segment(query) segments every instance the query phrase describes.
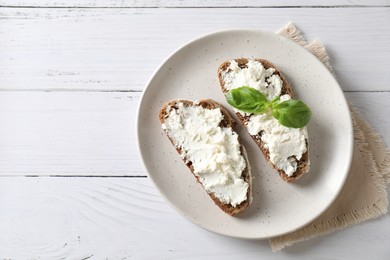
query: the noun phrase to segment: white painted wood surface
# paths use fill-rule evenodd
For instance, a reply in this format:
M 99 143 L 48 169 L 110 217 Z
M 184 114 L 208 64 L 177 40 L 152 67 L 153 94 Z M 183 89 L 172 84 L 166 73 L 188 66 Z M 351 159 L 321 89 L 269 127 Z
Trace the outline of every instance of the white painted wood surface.
M 278 253 L 272 253 L 267 241 L 249 241 L 229 238 L 207 232 L 192 224 L 175 212 L 161 196 L 147 177 L 138 157 L 134 131 L 137 105 L 146 82 L 158 65 L 179 46 L 194 38 L 216 30 L 242 27 L 275 30 L 288 21 L 293 21 L 303 30 L 308 39 L 320 38 L 328 48 L 336 74 L 348 100 L 357 107 L 383 138 L 386 144 L 390 145 L 390 119 L 389 115 L 390 83 L 390 4 L 388 0 L 366 1 L 210 1 L 206 0 L 178 1 L 86 0 L 76 1 L 20 0 L 0 0 L 0 240 L 0 259 L 268 259 L 387 259 L 390 255 L 390 215 L 333 234 L 301 243 Z
M 151 74 L 165 58 L 182 45 L 195 38 L 214 31 L 232 28 L 249 28 L 276 31 L 288 21 L 293 21 L 303 30 L 308 39 L 320 38 L 327 47 L 339 81 L 343 89 L 348 91 L 383 90 L 390 90 L 390 75 L 388 71 L 390 64 L 390 37 L 387 30 L 390 25 L 390 8 L 380 8 L 187 8 L 183 9 L 171 8 L 132 8 L 128 9 L 116 8 L 93 9 L 83 8 L 2 8 L 1 12 L 2 20 L 0 24 L 0 76 L 2 80 L 1 89 L 13 90 L 17 89 L 30 90 L 56 89 L 69 90 L 142 90 Z
M 278 253 L 273 253 L 266 240 L 243 240 L 225 237 L 201 229 L 183 218 L 170 207 L 146 178 L 10 178 L 4 177 L 0 183 L 0 249 L 1 259 L 87 259 L 159 259 L 321 259 L 387 259 L 390 252 L 388 245 L 390 238 L 388 230 L 389 216 L 330 235 L 308 241 Z
M 305 6 L 328 7 L 351 7 L 359 6 L 363 7 L 382 6 L 389 6 L 390 4 L 387 0 L 353 0 L 330 0 L 326 1 L 310 0 L 281 0 L 277 1 L 269 0 L 195 0 L 188 1 L 178 0 L 146 0 L 142 1 L 136 0 L 72 0 L 68 1 L 64 0 L 60 1 L 42 0 L 0 0 L 0 6 L 25 7 L 78 7 L 97 8 L 101 7 L 122 8 L 126 7 L 131 8 L 145 8 L 168 7 L 172 8 L 181 7 L 261 7 L 298 7 Z
M 53 175 L 122 176 L 126 175 L 131 176 L 145 175 L 137 153 L 135 135 L 135 124 L 136 108 L 141 92 L 32 92 L 28 91 L 18 92 L 7 92 L 0 92 L 0 154 L 0 173 L 7 176 L 42 175 Z

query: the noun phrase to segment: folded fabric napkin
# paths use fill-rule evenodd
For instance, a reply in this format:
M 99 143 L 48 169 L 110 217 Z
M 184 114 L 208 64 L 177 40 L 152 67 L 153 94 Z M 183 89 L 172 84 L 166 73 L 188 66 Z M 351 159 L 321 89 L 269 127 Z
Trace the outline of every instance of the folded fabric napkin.
M 387 213 L 388 205 L 387 186 L 390 182 L 390 151 L 384 144 L 383 140 L 354 107 L 351 103 L 350 106 L 354 130 L 354 146 L 352 164 L 346 181 L 343 188 L 336 200 L 321 216 L 308 225 L 298 230 L 288 234 L 270 239 L 269 241 L 273 251 L 278 251 L 297 242 L 306 240 L 338 230 L 379 216 Z M 289 23 L 277 32 L 277 33 L 286 37 L 296 42 L 311 52 L 328 67 L 330 71 L 333 71 L 325 48 L 318 39 L 310 43 L 306 42 L 300 30 L 292 23 Z

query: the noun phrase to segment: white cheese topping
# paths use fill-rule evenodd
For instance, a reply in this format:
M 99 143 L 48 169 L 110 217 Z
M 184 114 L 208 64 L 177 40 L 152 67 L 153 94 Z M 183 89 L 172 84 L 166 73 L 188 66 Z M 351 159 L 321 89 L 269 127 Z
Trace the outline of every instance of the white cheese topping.
M 297 160 L 301 159 L 302 155 L 307 149 L 306 147 L 307 131 L 306 127 L 300 128 L 291 128 L 281 125 L 272 115 L 270 111 L 266 113 L 257 115 L 252 115 L 247 123 L 247 127 L 249 134 L 254 135 L 261 133 L 261 139 L 264 143 L 264 145 L 269 151 L 270 161 L 283 171 L 290 177 L 297 169 L 297 161 L 292 157 L 294 156 Z
M 181 156 L 187 162 L 191 162 L 194 169 L 194 174 L 197 176 L 207 192 L 212 193 L 221 201 L 225 204 L 230 204 L 234 207 L 247 199 L 247 193 L 249 186 L 243 179 L 241 175 L 246 166 L 245 160 L 241 153 L 237 134 L 230 128 L 220 127 L 219 125 L 223 118 L 223 114 L 219 108 L 213 109 L 205 109 L 200 106 L 195 106 L 185 107 L 183 103 L 179 103 L 177 109 L 170 107 L 167 108 L 167 117 L 162 127 L 168 134 L 176 147 L 182 150 Z
M 241 69 L 236 61 L 232 60 L 229 67 L 227 72 L 223 74 L 224 87 L 228 90 L 240 87 L 245 86 L 251 87 L 258 90 L 266 96 L 268 100 L 272 100 L 277 97 L 280 96 L 283 83 L 278 75 L 273 75 L 275 69 L 271 68 L 265 69 L 263 65 L 259 62 L 254 60 L 249 60 L 246 65 L 247 67 Z
M 249 134 L 255 136 L 261 134 L 261 140 L 269 151 L 270 161 L 289 176 L 292 176 L 297 169 L 297 162 L 307 150 L 306 140 L 308 136 L 306 127 L 300 128 L 291 128 L 281 125 L 272 115 L 270 111 L 257 115 L 253 115 L 237 111 L 245 116 L 249 116 L 249 120 L 246 124 Z M 268 100 L 272 100 L 281 95 L 281 90 L 283 83 L 278 75 L 273 74 L 275 70 L 271 68 L 267 69 L 259 62 L 254 60 L 249 60 L 246 68 L 241 69 L 238 65 L 236 61 L 232 60 L 229 66 L 223 75 L 224 85 L 227 90 L 237 88 L 242 86 L 246 86 L 254 88 L 265 94 Z M 280 97 L 281 101 L 285 101 L 292 98 L 288 95 L 284 95 Z

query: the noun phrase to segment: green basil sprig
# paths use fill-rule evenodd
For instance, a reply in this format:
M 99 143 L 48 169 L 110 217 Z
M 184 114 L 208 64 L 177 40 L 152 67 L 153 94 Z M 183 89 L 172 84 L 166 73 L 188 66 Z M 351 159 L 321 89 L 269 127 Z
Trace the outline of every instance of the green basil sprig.
M 255 89 L 245 86 L 228 91 L 226 94 L 226 100 L 230 105 L 243 112 L 257 114 L 265 112 L 268 108 L 272 109 L 272 115 L 277 119 L 279 123 L 287 127 L 298 128 L 304 127 L 309 121 L 311 117 L 311 110 L 306 104 L 299 100 L 294 100 L 280 101 L 279 97 L 269 102 L 266 97 L 262 93 Z

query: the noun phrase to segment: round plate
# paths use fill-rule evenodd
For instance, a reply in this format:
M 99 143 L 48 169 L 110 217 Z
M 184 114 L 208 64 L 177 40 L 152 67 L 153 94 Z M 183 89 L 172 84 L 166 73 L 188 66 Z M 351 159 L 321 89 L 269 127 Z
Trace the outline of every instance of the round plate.
M 353 144 L 353 131 L 350 114 L 343 92 L 330 72 L 316 57 L 297 44 L 281 36 L 269 32 L 249 30 L 229 30 L 210 34 L 190 42 L 171 55 L 157 70 L 147 85 L 139 104 L 137 118 L 137 135 L 140 154 L 149 177 L 174 208 L 192 222 L 210 231 L 229 236 L 254 239 L 267 238 L 284 234 L 296 230 L 312 221 L 328 208 L 338 195 L 347 177 L 351 161 Z M 181 98 L 193 100 L 204 98 L 211 98 L 221 103 L 233 114 L 221 91 L 217 76 L 217 68 L 223 61 L 242 57 L 267 59 L 279 67 L 294 88 L 299 99 L 303 100 L 312 110 L 312 118 L 308 125 L 311 171 L 293 184 L 285 183 L 265 160 L 262 154 L 245 130 L 239 125 L 236 130 L 248 152 L 253 174 L 253 201 L 251 207 L 244 213 L 235 217 L 231 217 L 219 209 L 209 197 L 185 165 L 173 146 L 163 132 L 158 117 L 159 111 L 164 103 L 172 99 Z

